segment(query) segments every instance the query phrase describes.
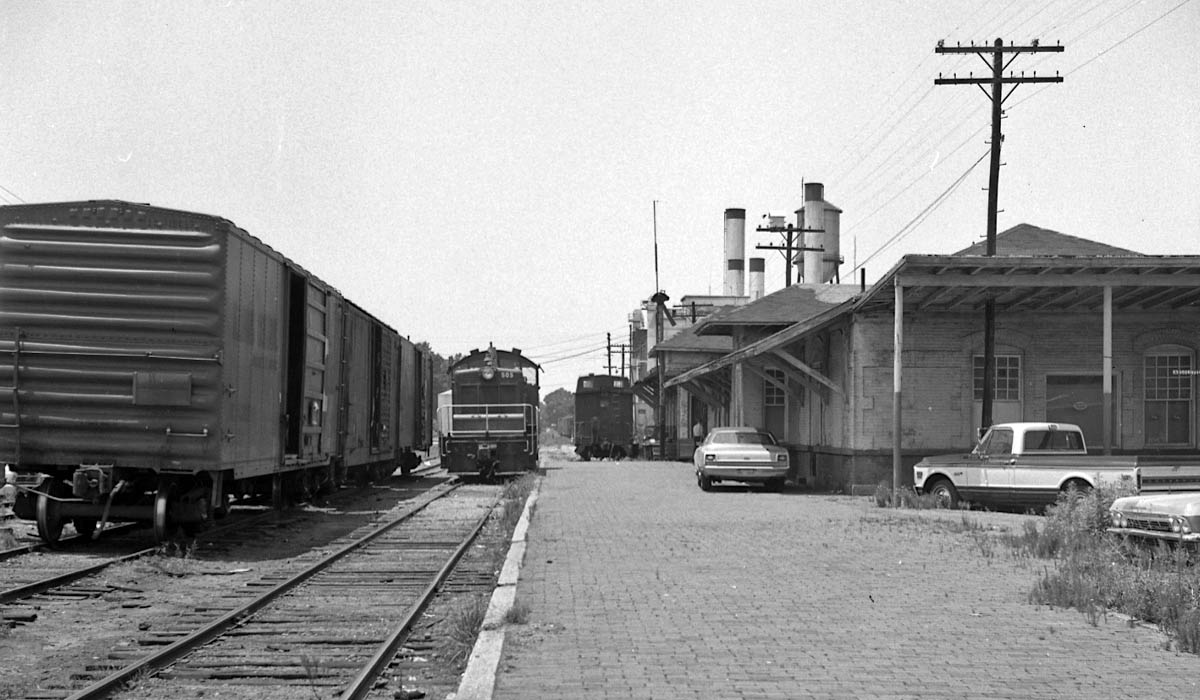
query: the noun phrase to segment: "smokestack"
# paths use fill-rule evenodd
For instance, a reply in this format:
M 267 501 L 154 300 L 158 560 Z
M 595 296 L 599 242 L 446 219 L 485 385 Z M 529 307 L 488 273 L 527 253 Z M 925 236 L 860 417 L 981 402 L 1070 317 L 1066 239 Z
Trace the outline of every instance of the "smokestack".
M 750 302 L 763 297 L 765 292 L 765 259 L 760 257 L 753 257 L 749 259 L 749 292 Z
M 729 208 L 725 211 L 724 230 L 724 245 L 726 264 L 726 269 L 724 279 L 724 296 L 744 296 L 744 283 L 745 209 Z
M 803 255 L 803 282 L 808 283 L 824 283 L 838 278 L 838 267 L 840 263 L 840 209 L 824 200 L 823 183 L 806 183 L 804 187 L 805 203 L 800 212 L 801 216 L 800 221 L 805 229 L 817 229 L 818 231 L 806 231 L 803 236 L 804 247 L 819 250 L 804 250 Z

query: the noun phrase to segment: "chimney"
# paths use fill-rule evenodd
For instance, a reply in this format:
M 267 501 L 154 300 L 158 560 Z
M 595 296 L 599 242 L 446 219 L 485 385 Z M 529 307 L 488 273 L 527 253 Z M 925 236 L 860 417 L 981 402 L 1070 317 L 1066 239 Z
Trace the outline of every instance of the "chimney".
M 805 183 L 804 188 L 805 204 L 799 212 L 798 222 L 807 230 L 802 236 L 803 247 L 819 249 L 803 251 L 802 280 L 806 283 L 820 284 L 839 279 L 838 270 L 840 263 L 840 209 L 824 200 L 823 183 Z
M 765 259 L 761 257 L 753 257 L 749 259 L 749 292 L 750 302 L 763 297 L 765 292 Z
M 729 208 L 725 211 L 724 230 L 724 246 L 726 262 L 726 268 L 724 278 L 724 296 L 744 296 L 744 285 L 745 209 Z

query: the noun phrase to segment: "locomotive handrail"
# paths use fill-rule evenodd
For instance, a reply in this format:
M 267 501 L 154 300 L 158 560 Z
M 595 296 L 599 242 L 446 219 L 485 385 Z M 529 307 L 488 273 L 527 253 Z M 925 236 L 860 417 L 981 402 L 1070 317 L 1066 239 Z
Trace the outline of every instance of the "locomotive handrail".
M 451 404 L 444 407 L 449 415 L 448 435 L 454 436 L 469 435 L 525 435 L 533 423 L 534 407 L 529 404 Z M 457 424 L 472 421 L 482 421 L 482 426 L 463 427 Z M 511 424 L 519 420 L 521 425 L 515 426 Z M 507 421 L 510 425 L 494 425 L 494 423 L 502 424 Z

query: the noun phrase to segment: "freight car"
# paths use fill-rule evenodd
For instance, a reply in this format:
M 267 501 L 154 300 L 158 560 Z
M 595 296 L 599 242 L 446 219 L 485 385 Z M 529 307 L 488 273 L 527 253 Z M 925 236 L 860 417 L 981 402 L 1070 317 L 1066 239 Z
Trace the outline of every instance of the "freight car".
M 158 539 L 166 539 L 179 527 L 194 531 L 227 511 L 232 498 L 267 498 L 277 507 L 348 481 L 376 479 L 419 462 L 414 453 L 430 446 L 432 392 L 429 355 L 330 286 L 224 218 L 144 205 L 108 200 L 0 207 L 0 457 L 18 473 L 17 516 L 36 521 L 40 537 L 53 544 L 69 522 L 82 534 L 109 520 L 151 522 Z
M 574 400 L 574 443 L 576 452 L 583 461 L 606 458 L 618 460 L 628 456 L 637 456 L 637 449 L 634 443 L 633 392 L 629 381 L 623 377 L 591 374 L 578 378 Z
M 490 345 L 486 350 L 473 350 L 448 368 L 451 385 L 449 402 L 439 406 L 442 466 L 449 472 L 483 478 L 514 475 L 536 470 L 538 466 L 539 404 L 539 365 L 522 355 L 519 349 L 504 352 Z

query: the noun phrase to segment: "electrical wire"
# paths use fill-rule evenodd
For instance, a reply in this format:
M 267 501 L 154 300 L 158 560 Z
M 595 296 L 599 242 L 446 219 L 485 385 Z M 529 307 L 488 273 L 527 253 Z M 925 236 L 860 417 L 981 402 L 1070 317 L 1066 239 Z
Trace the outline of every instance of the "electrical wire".
M 889 247 L 900 240 L 913 230 L 913 227 L 939 207 L 949 196 L 966 178 L 989 154 L 990 150 L 982 155 L 970 166 L 948 187 L 911 220 L 895 233 L 883 244 L 850 271 L 850 275 L 863 267 L 868 262 Z

